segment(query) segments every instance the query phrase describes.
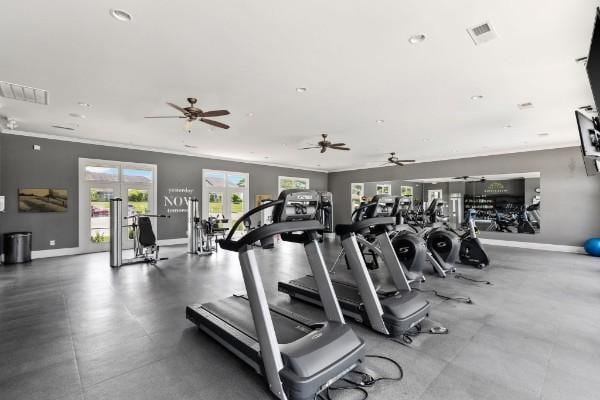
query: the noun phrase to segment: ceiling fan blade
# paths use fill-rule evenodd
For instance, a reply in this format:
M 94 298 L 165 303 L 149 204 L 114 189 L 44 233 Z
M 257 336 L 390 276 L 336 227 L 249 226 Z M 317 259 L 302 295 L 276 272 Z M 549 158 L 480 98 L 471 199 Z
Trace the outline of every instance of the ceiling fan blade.
M 337 147 L 329 147 L 336 150 L 343 150 L 348 151 L 352 149 L 345 147 L 339 147 L 335 146 Z
M 204 117 L 213 117 L 229 115 L 231 113 L 227 110 L 216 110 L 214 111 L 209 111 L 201 113 L 201 116 Z
M 344 146 L 347 144 L 343 143 L 334 143 L 327 145 L 330 147 L 335 147 Z
M 145 116 L 147 117 L 143 117 L 146 118 L 188 118 L 184 116 Z
M 416 162 L 416 160 L 396 160 L 397 162 L 406 163 Z
M 397 166 L 404 166 L 404 164 L 400 162 L 396 161 L 397 162 L 392 162 Z
M 320 148 L 322 147 L 320 146 L 311 146 L 313 147 L 308 147 L 300 148 L 299 150 L 313 149 Z
M 220 122 L 203 118 L 200 118 L 200 122 L 201 121 L 210 125 L 214 125 L 213 126 L 225 129 L 229 129 L 230 126 L 227 125 Z
M 169 102 L 166 103 L 166 104 L 172 107 L 185 114 L 187 113 L 187 111 L 181 107 Z
M 327 148 L 328 147 L 322 146 L 321 149 L 320 153 L 322 153 L 326 152 Z

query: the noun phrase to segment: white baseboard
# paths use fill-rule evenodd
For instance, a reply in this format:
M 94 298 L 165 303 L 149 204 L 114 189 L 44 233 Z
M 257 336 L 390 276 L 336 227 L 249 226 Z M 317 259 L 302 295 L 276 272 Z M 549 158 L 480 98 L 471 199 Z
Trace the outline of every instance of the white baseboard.
M 586 254 L 585 250 L 579 246 L 558 245 L 554 244 L 526 242 L 479 238 L 483 244 L 501 246 L 523 248 L 550 251 L 571 253 Z M 63 256 L 82 254 L 86 253 L 76 246 L 72 248 L 64 248 L 45 250 L 32 251 L 32 259 L 36 259 Z M 158 240 L 158 244 L 162 246 L 179 245 L 187 243 L 187 238 L 177 238 L 173 239 Z
M 80 248 L 76 247 L 71 248 L 62 248 L 46 250 L 42 250 L 32 251 L 32 259 L 36 259 L 54 257 L 70 255 L 84 254 L 83 253 Z
M 72 255 L 85 254 L 89 252 L 84 251 L 78 247 L 73 247 L 71 248 L 60 248 L 56 249 L 42 250 L 32 251 L 32 259 L 39 259 L 44 258 L 64 256 Z M 158 240 L 158 244 L 162 246 L 179 245 L 187 243 L 187 238 L 178 238 L 174 239 L 170 239 Z
M 559 245 L 543 243 L 527 242 L 512 241 L 493 239 L 488 239 L 480 238 L 481 242 L 484 244 L 502 246 L 532 249 L 559 252 L 573 253 L 582 254 L 586 254 L 585 250 L 579 246 Z

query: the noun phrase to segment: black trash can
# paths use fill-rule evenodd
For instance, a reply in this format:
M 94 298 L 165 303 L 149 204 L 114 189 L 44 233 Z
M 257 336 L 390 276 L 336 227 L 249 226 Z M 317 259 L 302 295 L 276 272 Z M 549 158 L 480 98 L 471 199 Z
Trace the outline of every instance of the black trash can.
M 32 238 L 32 232 L 11 232 L 9 233 L 5 233 L 3 238 L 4 250 L 4 264 L 13 264 L 31 262 Z

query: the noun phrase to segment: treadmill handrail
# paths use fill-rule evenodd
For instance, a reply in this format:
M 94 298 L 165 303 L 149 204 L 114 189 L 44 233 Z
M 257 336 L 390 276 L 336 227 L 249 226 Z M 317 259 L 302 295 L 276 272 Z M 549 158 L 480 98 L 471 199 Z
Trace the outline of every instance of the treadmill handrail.
M 355 233 L 363 231 L 369 228 L 374 226 L 378 226 L 395 225 L 396 220 L 394 216 L 388 217 L 381 217 L 369 218 L 349 224 L 338 224 L 335 229 L 337 234 L 341 236 L 350 233 Z
M 233 235 L 237 230 L 238 227 L 242 222 L 258 212 L 270 207 L 273 207 L 284 202 L 284 200 L 274 200 L 261 205 L 254 208 L 250 210 L 240 217 L 235 223 L 231 229 L 226 239 L 230 241 L 232 239 Z
M 220 239 L 218 242 L 223 249 L 238 252 L 247 246 L 251 245 L 261 240 L 278 234 L 302 231 L 302 232 L 315 231 L 319 231 L 323 230 L 323 226 L 319 221 L 313 220 L 304 220 L 302 221 L 293 221 L 277 223 L 262 226 L 247 233 L 238 240 L 233 240 L 229 238 L 232 235 L 230 234 L 227 239 Z

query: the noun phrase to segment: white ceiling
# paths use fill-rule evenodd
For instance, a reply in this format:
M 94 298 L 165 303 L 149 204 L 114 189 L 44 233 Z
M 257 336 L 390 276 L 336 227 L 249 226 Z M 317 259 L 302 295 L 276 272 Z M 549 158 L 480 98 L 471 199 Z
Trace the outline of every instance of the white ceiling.
M 216 2 L 184 0 L 155 1 L 5 0 L 2 4 L 0 80 L 41 88 L 50 91 L 49 107 L 0 98 L 0 114 L 17 119 L 21 130 L 184 152 L 189 151 L 210 156 L 326 170 L 335 170 L 376 166 L 385 160 L 387 151 L 396 151 L 399 157 L 423 161 L 577 145 L 578 137 L 573 109 L 593 102 L 584 66 L 573 61 L 587 55 L 597 1 L 492 0 L 328 1 L 233 0 Z M 229 131 L 209 130 L 207 125 L 197 123 L 191 135 L 183 131 L 181 120 L 144 120 L 145 115 L 172 115 L 166 101 L 183 105 L 187 96 L 198 96 L 200 109 L 229 109 L 232 115 L 218 119 L 233 126 Z M 297 151 L 299 147 L 316 142 L 321 131 L 329 133 L 332 140 L 347 142 L 352 152 Z M 465 29 L 488 20 L 498 32 L 498 39 L 475 47 Z M 124 8 L 135 17 L 131 23 L 119 22 L 109 16 L 110 7 Z M 415 46 L 408 43 L 409 36 L 425 32 L 428 40 Z M 52 129 L 50 125 L 80 124 L 74 132 Z M 536 108 L 520 112 L 516 104 L 532 101 Z M 87 119 L 74 119 L 69 113 L 84 113 Z M 77 102 L 89 102 L 93 107 L 84 110 Z M 308 87 L 307 93 L 296 93 L 296 87 Z M 471 95 L 484 95 L 482 100 L 470 100 Z M 193 150 L 184 148 L 184 144 L 199 146 Z

